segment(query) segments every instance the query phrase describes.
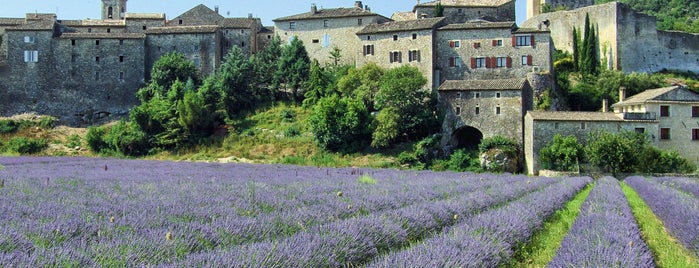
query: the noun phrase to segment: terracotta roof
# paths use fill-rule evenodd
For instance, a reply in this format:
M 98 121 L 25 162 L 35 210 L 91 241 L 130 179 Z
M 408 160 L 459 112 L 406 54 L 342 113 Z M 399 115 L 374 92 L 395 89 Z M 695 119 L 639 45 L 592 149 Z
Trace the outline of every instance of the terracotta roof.
M 0 18 L 0 25 L 20 25 L 24 23 L 26 19 L 22 18 Z
M 146 32 L 148 34 L 177 34 L 200 33 L 215 33 L 219 28 L 219 26 L 213 25 L 204 25 L 202 26 L 188 26 L 166 27 L 153 27 L 149 28 Z
M 416 18 L 416 14 L 413 12 L 395 12 L 391 17 L 392 20 L 396 21 L 400 21 L 415 20 Z
M 352 7 L 350 8 L 342 8 L 324 9 L 320 9 L 315 13 L 308 12 L 300 14 L 278 18 L 273 20 L 274 21 L 306 20 L 313 19 L 336 18 L 349 17 L 372 16 L 380 16 L 380 15 L 364 9 L 356 7 Z
M 516 79 L 505 79 L 483 80 L 447 80 L 439 87 L 438 91 L 474 91 L 497 90 L 522 90 L 528 82 L 527 83 L 527 79 Z
M 139 19 L 158 20 L 165 20 L 166 18 L 165 14 L 163 13 L 126 13 L 125 15 L 125 19 Z
M 575 112 L 553 111 L 529 111 L 528 114 L 536 121 L 591 121 L 606 122 L 621 122 L 625 120 L 618 116 L 614 113 L 608 112 L 607 113 L 601 112 Z
M 63 33 L 61 36 L 62 39 L 141 39 L 145 38 L 145 34 L 137 33 Z
M 414 7 L 427 7 L 436 6 L 439 2 L 445 7 L 496 7 L 514 1 L 512 0 L 434 0 L 436 1 L 431 1 L 423 3 L 418 4 Z
M 482 20 L 477 20 L 475 21 L 470 21 L 465 23 L 457 24 L 450 24 L 443 27 L 439 28 L 439 30 L 458 30 L 479 29 L 488 29 L 505 28 L 512 29 L 516 27 L 515 22 L 490 22 Z
M 689 91 L 686 87 L 682 86 L 672 86 L 670 87 L 661 88 L 655 89 L 650 89 L 640 93 L 628 98 L 622 102 L 619 102 L 612 105 L 612 107 L 647 103 L 648 102 L 691 102 L 695 103 L 699 102 L 699 94 Z M 684 90 L 688 92 L 693 95 L 693 98 L 687 99 L 679 99 L 672 96 L 668 96 L 662 99 L 661 96 L 676 90 Z
M 53 30 L 54 26 L 55 26 L 55 22 L 51 20 L 41 20 L 37 21 L 32 21 L 25 24 L 5 29 L 8 31 L 46 31 Z
M 445 18 L 425 18 L 427 19 L 422 19 L 403 21 L 396 21 L 388 22 L 380 24 L 370 24 L 358 32 L 357 34 L 366 34 L 381 33 L 390 32 L 409 31 L 427 29 L 432 29 L 440 24 Z
M 253 28 L 257 23 L 261 24 L 259 19 L 255 18 L 224 18 L 220 23 L 219 25 L 224 28 L 229 28 L 246 29 Z

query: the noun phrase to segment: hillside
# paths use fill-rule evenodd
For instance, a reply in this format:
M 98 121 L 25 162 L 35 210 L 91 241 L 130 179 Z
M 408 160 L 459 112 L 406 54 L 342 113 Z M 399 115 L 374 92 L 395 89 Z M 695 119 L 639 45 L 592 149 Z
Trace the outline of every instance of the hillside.
M 658 30 L 672 30 L 689 32 L 694 33 L 699 33 L 699 3 L 695 0 L 671 0 L 667 1 L 655 0 L 618 0 L 627 4 L 633 9 L 639 12 L 658 17 Z M 613 2 L 613 0 L 597 0 L 596 3 L 599 4 Z

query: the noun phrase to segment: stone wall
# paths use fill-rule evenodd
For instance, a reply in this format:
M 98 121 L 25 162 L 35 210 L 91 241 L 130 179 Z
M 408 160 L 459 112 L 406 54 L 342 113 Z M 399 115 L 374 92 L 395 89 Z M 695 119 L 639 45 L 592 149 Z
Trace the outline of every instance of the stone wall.
M 220 44 L 221 35 L 219 31 L 213 31 L 209 32 L 168 33 L 148 34 L 146 40 L 146 62 L 145 69 L 149 73 L 154 63 L 161 57 L 169 53 L 175 52 L 184 54 L 186 58 L 193 61 L 199 72 L 202 77 L 212 73 L 218 67 L 221 62 L 222 56 L 222 49 Z
M 426 86 L 432 88 L 437 88 L 440 84 L 435 84 L 433 70 L 434 70 L 433 61 L 435 54 L 433 50 L 433 29 L 424 29 L 422 30 L 382 33 L 355 35 L 358 40 L 361 39 L 360 44 L 349 53 L 345 53 L 356 59 L 357 66 L 361 66 L 373 62 L 380 66 L 388 69 L 405 65 L 416 66 L 428 81 Z M 363 47 L 366 45 L 374 45 L 374 55 L 363 55 Z M 390 52 L 400 52 L 400 61 L 391 63 L 390 56 Z M 409 61 L 409 54 L 411 50 L 419 51 L 419 59 L 414 61 Z M 416 38 L 412 39 L 414 33 Z M 398 37 L 394 40 L 394 36 Z
M 627 73 L 634 72 L 656 72 L 666 69 L 699 72 L 699 35 L 677 32 L 656 31 L 656 18 L 635 12 L 626 4 L 615 2 L 606 4 L 591 6 L 569 11 L 563 11 L 542 14 L 529 19 L 522 24 L 523 27 L 539 27 L 543 21 L 549 21 L 551 34 L 551 38 L 556 49 L 572 52 L 572 28 L 583 29 L 586 14 L 590 15 L 591 24 L 595 26 L 598 34 L 600 62 L 616 70 L 621 70 Z
M 553 9 L 562 8 L 566 10 L 570 10 L 594 5 L 596 1 L 592 0 L 527 0 L 527 20 L 542 13 L 542 6 L 547 5 Z
M 283 43 L 288 43 L 295 36 L 304 43 L 310 59 L 316 59 L 322 64 L 326 64 L 331 63 L 330 53 L 335 46 L 342 50 L 341 64 L 354 64 L 359 60 L 357 56 L 357 51 L 362 52 L 362 44 L 356 34 L 367 25 L 374 23 L 385 22 L 385 18 L 378 16 L 345 17 L 339 18 L 327 18 L 328 22 L 328 28 L 324 27 L 324 19 L 309 19 L 294 21 L 295 29 L 290 29 L 290 21 L 279 21 L 275 22 L 275 33 L 279 35 Z M 359 24 L 359 19 L 361 19 L 361 24 Z
M 666 140 L 659 140 L 660 134 L 659 129 L 654 132 L 650 132 L 658 143 L 658 148 L 667 151 L 676 151 L 682 156 L 696 164 L 699 164 L 699 141 L 692 139 L 692 131 L 699 128 L 699 117 L 692 117 L 692 105 L 684 103 L 653 103 L 644 105 L 646 110 L 660 115 L 660 105 L 669 105 L 670 117 L 658 117 L 659 123 L 659 128 L 669 128 L 670 130 L 670 139 Z
M 444 16 L 447 24 L 457 24 L 479 19 L 485 19 L 492 22 L 496 22 L 515 21 L 515 1 L 511 1 L 500 6 L 494 7 L 480 6 L 458 7 L 444 6 Z M 432 18 L 434 14 L 434 6 L 420 6 L 415 9 L 418 18 L 423 16 L 427 18 Z
M 494 29 L 487 29 L 437 30 L 435 45 L 438 53 L 435 62 L 435 68 L 440 69 L 441 82 L 448 80 L 484 80 L 493 79 L 524 78 L 530 73 L 551 73 L 551 45 L 548 32 L 525 33 L 516 35 L 533 35 L 535 42 L 533 46 L 512 46 L 512 39 L 513 34 L 509 28 L 498 28 Z M 511 67 L 471 68 L 471 58 L 482 58 L 485 57 L 510 57 Z M 450 58 L 460 56 L 460 66 L 449 67 Z M 521 57 L 532 56 L 532 65 L 523 64 Z M 460 40 L 460 47 L 450 47 L 450 41 Z M 493 40 L 500 42 L 502 46 L 493 46 Z M 473 47 L 475 42 L 481 45 L 477 48 Z
M 221 30 L 222 45 L 221 43 L 222 50 L 221 55 L 225 56 L 230 50 L 233 46 L 238 46 L 243 51 L 244 55 L 249 56 L 257 51 L 257 41 L 256 31 L 253 34 L 251 29 L 229 28 L 225 28 Z

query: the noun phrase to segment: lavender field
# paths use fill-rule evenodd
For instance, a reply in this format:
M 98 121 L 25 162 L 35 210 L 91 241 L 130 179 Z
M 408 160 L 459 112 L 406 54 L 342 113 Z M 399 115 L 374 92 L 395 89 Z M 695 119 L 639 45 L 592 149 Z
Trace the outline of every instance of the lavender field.
M 571 178 L 544 178 L 510 175 L 342 168 L 324 168 L 272 165 L 195 163 L 82 158 L 0 157 L 0 216 L 0 267 L 80 267 L 91 266 L 114 267 L 154 266 L 163 267 L 329 267 L 356 266 L 379 267 L 492 267 L 505 265 L 510 262 L 516 246 L 530 238 L 556 210 L 561 208 L 593 179 L 585 177 Z M 618 218 L 608 218 L 630 233 L 638 233 L 627 207 L 611 206 L 624 197 L 607 181 L 586 207 L 618 211 Z M 636 236 L 636 246 L 644 245 Z M 684 189 L 694 189 L 678 183 Z

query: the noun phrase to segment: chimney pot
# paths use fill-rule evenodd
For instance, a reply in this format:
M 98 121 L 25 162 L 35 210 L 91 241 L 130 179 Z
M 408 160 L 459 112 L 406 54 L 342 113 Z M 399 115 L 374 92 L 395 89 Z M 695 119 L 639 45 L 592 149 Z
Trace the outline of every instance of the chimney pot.
M 311 14 L 316 14 L 317 12 L 317 8 L 316 4 L 312 4 L 311 7 Z
M 355 7 L 362 9 L 364 8 L 363 5 L 362 1 L 355 1 Z
M 370 7 L 367 5 L 365 5 L 365 10 L 367 11 L 371 11 Z
M 603 99 L 603 103 L 602 112 L 604 112 L 605 113 L 609 111 L 608 108 L 608 99 Z
M 251 19 L 253 18 L 253 14 L 252 13 L 248 13 L 248 18 Z
M 626 87 L 623 87 L 623 86 L 619 88 L 619 102 L 621 102 L 625 101 L 626 95 Z
M 215 11 L 218 15 L 219 13 L 219 7 L 217 4 L 215 7 Z

